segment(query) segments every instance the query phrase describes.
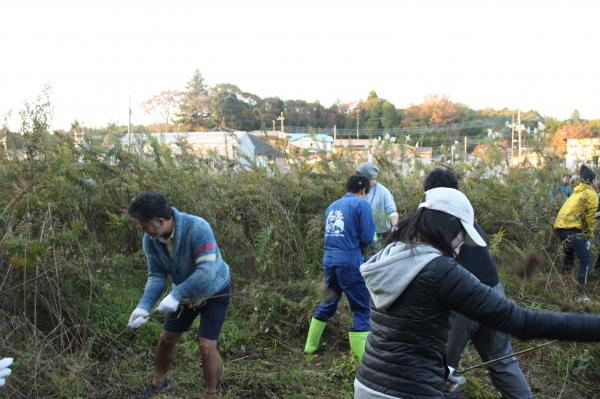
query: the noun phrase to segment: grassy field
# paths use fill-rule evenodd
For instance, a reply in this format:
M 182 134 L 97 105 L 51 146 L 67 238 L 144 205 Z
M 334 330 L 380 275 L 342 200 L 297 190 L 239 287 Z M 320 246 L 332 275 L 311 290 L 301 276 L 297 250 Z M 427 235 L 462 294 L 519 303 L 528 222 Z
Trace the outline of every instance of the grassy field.
M 159 316 L 137 331 L 126 330 L 127 318 L 140 297 L 147 274 L 141 246 L 141 231 L 123 213 L 129 199 L 142 190 L 162 190 L 180 210 L 205 217 L 213 227 L 225 259 L 231 266 L 234 288 L 229 316 L 219 345 L 225 360 L 225 375 L 221 394 L 222 398 L 351 398 L 355 366 L 346 337 L 351 318 L 346 302 L 341 303 L 341 312 L 328 324 L 319 354 L 307 359 L 302 351 L 309 319 L 321 296 L 322 214 L 328 204 L 343 194 L 345 181 L 357 165 L 340 157 L 315 165 L 297 164 L 288 176 L 263 169 L 243 171 L 220 159 L 200 160 L 187 153 L 175 155 L 156 145 L 151 156 L 141 158 L 117 149 L 99 155 L 79 151 L 68 139 L 37 142 L 39 156 L 25 161 L 0 160 L 0 356 L 15 356 L 14 374 L 0 394 L 4 398 L 128 398 L 149 382 L 152 372 L 152 357 L 162 324 Z M 558 243 L 552 234 L 551 223 L 560 203 L 551 195 L 561 171 L 551 159 L 545 169 L 513 169 L 499 176 L 490 175 L 487 166 L 456 165 L 457 171 L 464 176 L 462 187 L 474 204 L 477 217 L 491 240 L 490 250 L 497 261 L 508 296 L 529 308 L 599 313 L 600 288 L 597 282 L 590 282 L 591 305 L 577 304 L 574 277 L 556 272 L 562 261 Z M 537 398 L 599 398 L 598 345 L 562 342 L 522 356 L 521 362 Z M 163 398 L 197 398 L 202 387 L 201 368 L 194 333 L 189 332 L 180 343 L 172 374 L 173 390 Z M 402 217 L 415 209 L 422 192 L 422 176 L 429 168 L 418 165 L 402 175 L 382 157 L 382 181 L 393 191 Z M 464 398 L 493 398 L 498 396 L 482 368 L 468 374 Z M 463 356 L 463 368 L 480 363 L 478 355 L 470 346 Z M 516 351 L 544 342 L 527 342 L 513 339 Z M 110 165 L 98 159 L 114 155 L 119 164 Z M 535 268 L 523 261 L 528 254 L 535 254 Z

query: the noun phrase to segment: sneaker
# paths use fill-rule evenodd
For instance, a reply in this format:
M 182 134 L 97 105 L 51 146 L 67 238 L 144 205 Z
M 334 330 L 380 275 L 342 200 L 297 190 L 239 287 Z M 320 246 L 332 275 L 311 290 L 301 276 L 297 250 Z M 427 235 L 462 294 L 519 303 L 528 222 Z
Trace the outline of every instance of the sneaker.
M 170 381 L 169 379 L 165 379 L 162 385 L 158 388 L 152 384 L 151 384 L 140 392 L 138 396 L 139 399 L 142 399 L 149 398 L 155 395 L 169 391 L 171 388 Z
M 587 304 L 591 303 L 591 299 L 585 294 L 579 295 L 578 302 L 585 304 Z

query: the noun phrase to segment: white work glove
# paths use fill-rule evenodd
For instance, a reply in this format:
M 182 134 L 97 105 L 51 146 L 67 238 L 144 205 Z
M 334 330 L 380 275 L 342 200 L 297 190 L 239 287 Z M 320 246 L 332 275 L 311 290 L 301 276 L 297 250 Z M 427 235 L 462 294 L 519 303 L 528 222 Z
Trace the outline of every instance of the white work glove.
M 0 387 L 2 387 L 5 385 L 6 379 L 12 372 L 10 368 L 10 367 L 13 362 L 13 358 L 3 358 L 0 362 Z
M 148 321 L 149 317 L 149 312 L 145 310 L 140 308 L 136 308 L 131 314 L 129 319 L 128 326 L 130 328 L 136 329 Z
M 464 377 L 460 376 L 454 375 L 455 370 L 452 366 L 447 366 L 449 370 L 449 374 L 447 378 L 446 385 L 446 390 L 451 393 L 455 391 L 459 386 L 464 384 L 466 383 L 466 379 Z
M 171 293 L 165 297 L 160 303 L 157 309 L 159 312 L 164 313 L 171 313 L 176 311 L 179 305 L 180 301 L 174 298 L 172 294 Z

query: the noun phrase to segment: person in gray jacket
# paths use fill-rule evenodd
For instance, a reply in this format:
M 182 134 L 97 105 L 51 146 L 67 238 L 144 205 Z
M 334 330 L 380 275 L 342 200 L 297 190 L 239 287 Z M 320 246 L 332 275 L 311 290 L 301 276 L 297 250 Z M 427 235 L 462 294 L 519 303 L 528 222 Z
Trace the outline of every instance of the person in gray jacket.
M 376 228 L 377 237 L 380 242 L 384 242 L 388 237 L 389 233 L 396 227 L 399 217 L 393 196 L 389 189 L 376 180 L 379 173 L 379 167 L 371 162 L 364 162 L 358 166 L 356 173 L 369 179 L 371 188 L 366 198 L 371 207 Z
M 456 262 L 455 257 L 463 244 L 486 247 L 486 243 L 474 227 L 474 211 L 468 199 L 458 190 L 442 187 L 428 190 L 416 213 L 400 223 L 391 238 L 392 242 L 360 267 L 371 297 L 371 332 L 367 340 L 364 357 L 356 373 L 354 399 L 394 398 L 411 399 L 442 399 L 448 370 L 444 361 L 448 331 L 449 314 L 453 310 L 488 326 L 526 339 L 547 338 L 582 341 L 600 341 L 600 317 L 580 314 L 537 311 L 522 308 L 480 281 Z

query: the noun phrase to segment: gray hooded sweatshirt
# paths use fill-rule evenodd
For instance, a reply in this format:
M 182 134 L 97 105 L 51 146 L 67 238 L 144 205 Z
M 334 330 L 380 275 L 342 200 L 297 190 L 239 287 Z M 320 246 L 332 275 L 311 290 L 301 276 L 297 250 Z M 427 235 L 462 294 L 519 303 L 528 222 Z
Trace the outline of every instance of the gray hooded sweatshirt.
M 364 278 L 372 299 L 377 309 L 384 309 L 393 303 L 426 265 L 435 258 L 443 255 L 439 250 L 427 244 L 395 242 L 388 245 L 383 249 L 360 266 L 360 270 Z

